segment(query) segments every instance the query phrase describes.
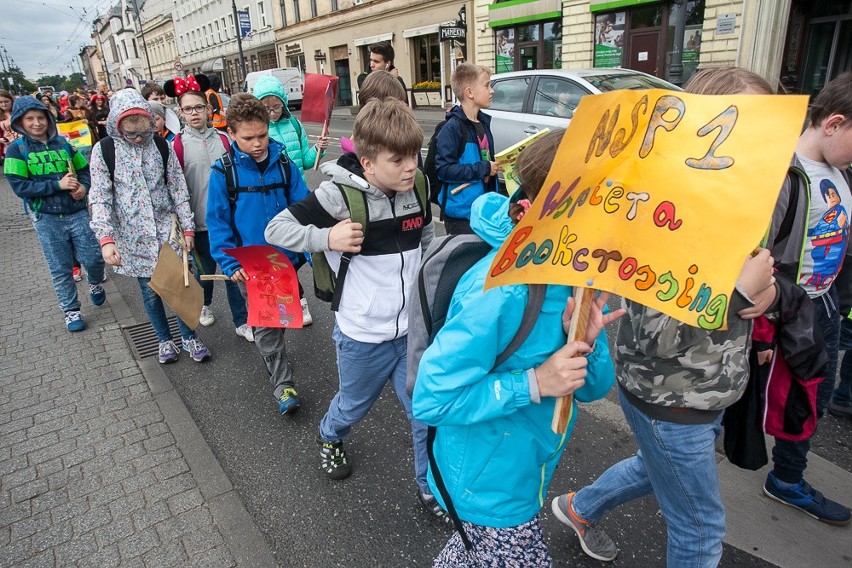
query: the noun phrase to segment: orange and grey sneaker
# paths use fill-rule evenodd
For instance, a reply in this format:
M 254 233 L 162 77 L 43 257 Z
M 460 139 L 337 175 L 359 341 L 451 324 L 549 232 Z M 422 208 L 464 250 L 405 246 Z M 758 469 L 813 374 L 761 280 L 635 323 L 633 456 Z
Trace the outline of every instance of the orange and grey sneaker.
M 572 492 L 552 499 L 552 510 L 559 521 L 573 529 L 579 539 L 583 551 L 592 558 L 603 561 L 611 561 L 615 559 L 618 553 L 618 549 L 613 541 L 603 530 L 579 517 L 574 511 L 572 504 L 575 493 Z

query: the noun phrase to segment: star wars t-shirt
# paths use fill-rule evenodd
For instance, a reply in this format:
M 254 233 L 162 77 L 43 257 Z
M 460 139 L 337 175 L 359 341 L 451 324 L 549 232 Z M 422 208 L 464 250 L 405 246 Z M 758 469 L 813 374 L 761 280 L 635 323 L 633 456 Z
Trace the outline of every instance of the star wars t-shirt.
M 852 208 L 852 194 L 840 170 L 827 164 L 798 156 L 810 181 L 811 194 L 808 227 L 803 254 L 802 267 L 799 283 L 813 299 L 827 292 L 840 270 L 846 249 L 849 232 L 849 213 Z

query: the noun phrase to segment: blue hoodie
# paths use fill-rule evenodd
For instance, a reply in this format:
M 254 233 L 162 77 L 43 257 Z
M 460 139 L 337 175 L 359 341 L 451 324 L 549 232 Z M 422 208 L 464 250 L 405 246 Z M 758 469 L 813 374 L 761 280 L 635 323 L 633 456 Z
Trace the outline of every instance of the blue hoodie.
M 446 197 L 444 213 L 447 217 L 459 219 L 469 219 L 471 215 L 471 206 L 474 200 L 484 193 L 497 190 L 497 179 L 495 175 L 487 183 L 482 180 L 491 173 L 489 161 L 483 159 L 477 138 L 475 123 L 469 120 L 460 106 L 454 106 L 446 115 L 446 123 L 441 129 L 435 141 L 435 164 L 436 174 L 442 183 L 439 192 L 439 203 L 443 204 Z M 493 136 L 490 129 L 490 116 L 480 111 L 477 117 L 485 132 L 490 160 L 493 160 L 494 152 Z M 462 128 L 466 129 L 466 140 L 462 154 L 458 156 L 458 149 L 462 134 Z M 447 194 L 447 191 L 465 183 L 471 184 L 455 195 Z
M 437 428 L 434 451 L 437 464 L 461 520 L 495 528 L 513 527 L 531 520 L 543 504 L 550 480 L 572 431 L 577 412 L 574 402 L 565 435 L 556 434 L 550 429 L 556 398 L 548 397 L 532 403 L 527 370 L 540 366 L 549 356 L 567 343 L 561 318 L 572 287 L 548 285 L 542 310 L 526 342 L 498 368 L 492 368 L 497 357 L 508 345 L 520 325 L 528 293 L 527 285 L 506 285 L 482 292 L 486 276 L 497 251 L 514 227 L 508 216 L 508 198 L 491 192 L 473 202 L 471 228 L 494 249 L 467 272 L 457 284 L 448 312 L 446 323 L 421 359 L 412 401 L 414 417 Z M 604 397 L 616 379 L 606 337 L 602 331 L 588 360 L 586 384 L 574 393 L 575 401 L 588 402 Z M 443 503 L 430 472 L 428 480 L 437 498 Z
M 289 205 L 307 197 L 309 192 L 300 170 L 293 162 L 288 160 L 286 173 L 290 187 L 278 187 L 267 192 L 253 191 L 238 192 L 233 211 L 229 202 L 224 168 L 221 158 L 213 164 L 209 181 L 206 219 L 212 256 L 221 267 L 223 274 L 230 276 L 242 267 L 237 260 L 221 250 L 239 246 L 268 245 L 264 233 L 269 222 Z M 257 162 L 249 155 L 241 151 L 234 142 L 230 152 L 239 186 L 243 188 L 263 186 L 282 182 L 278 158 L 284 151 L 283 146 L 270 138 L 268 150 L 270 159 L 264 172 L 260 172 Z M 280 248 L 293 263 L 297 262 L 298 254 Z
M 86 158 L 75 150 L 66 139 L 59 135 L 54 117 L 41 102 L 31 96 L 22 96 L 14 101 L 11 117 L 11 128 L 22 137 L 7 146 L 4 171 L 15 194 L 23 199 L 34 213 L 55 215 L 70 214 L 87 209 L 86 199 L 76 200 L 72 198 L 70 192 L 60 189 L 59 180 L 68 172 L 68 160 L 72 161 L 78 180 L 88 190 L 90 186 L 89 168 Z M 43 111 L 48 118 L 47 144 L 33 138 L 24 130 L 20 119 L 30 110 Z

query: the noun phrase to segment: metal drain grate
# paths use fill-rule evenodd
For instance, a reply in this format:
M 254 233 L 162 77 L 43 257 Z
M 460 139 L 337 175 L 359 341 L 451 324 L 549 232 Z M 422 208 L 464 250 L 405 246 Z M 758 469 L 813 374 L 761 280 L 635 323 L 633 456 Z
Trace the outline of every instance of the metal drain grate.
M 135 359 L 140 360 L 147 357 L 158 355 L 159 342 L 152 325 L 149 321 L 144 323 L 121 328 L 125 338 L 130 347 Z M 177 324 L 176 316 L 172 316 L 167 319 L 172 337 L 181 338 L 180 331 Z M 179 350 L 181 343 L 177 342 Z

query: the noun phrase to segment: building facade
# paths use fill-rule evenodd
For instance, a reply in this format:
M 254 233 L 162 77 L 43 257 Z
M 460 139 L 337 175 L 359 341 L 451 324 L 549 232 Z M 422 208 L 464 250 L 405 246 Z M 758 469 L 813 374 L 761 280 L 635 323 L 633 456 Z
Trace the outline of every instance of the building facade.
M 105 82 L 105 77 L 102 64 L 102 58 L 99 52 L 97 45 L 89 45 L 82 48 L 79 54 L 82 72 L 85 78 L 86 85 L 92 88 L 97 88 L 99 84 Z
M 147 0 L 140 12 L 140 30 L 136 37 L 137 43 L 147 55 L 150 61 L 151 74 L 154 81 L 161 85 L 166 81 L 174 77 L 176 72 L 175 63 L 179 61 L 171 9 L 174 5 L 174 0 Z
M 119 50 L 113 30 L 121 25 L 120 21 L 122 17 L 120 5 L 112 6 L 93 23 L 93 38 L 101 59 L 101 65 L 104 74 L 97 77 L 98 88 L 104 87 L 109 90 L 116 90 L 126 86 L 122 76 Z M 119 22 L 114 24 L 114 20 Z

